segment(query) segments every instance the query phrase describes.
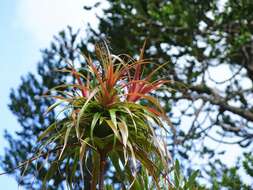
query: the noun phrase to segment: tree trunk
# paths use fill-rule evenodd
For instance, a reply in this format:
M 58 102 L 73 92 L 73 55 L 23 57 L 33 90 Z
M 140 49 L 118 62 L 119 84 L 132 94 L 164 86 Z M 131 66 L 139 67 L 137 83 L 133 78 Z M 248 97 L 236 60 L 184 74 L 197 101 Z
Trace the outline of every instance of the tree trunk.
M 100 152 L 100 171 L 99 176 L 100 174 L 99 179 L 99 190 L 104 190 L 104 173 L 106 161 L 106 154 L 103 150 L 101 151 Z

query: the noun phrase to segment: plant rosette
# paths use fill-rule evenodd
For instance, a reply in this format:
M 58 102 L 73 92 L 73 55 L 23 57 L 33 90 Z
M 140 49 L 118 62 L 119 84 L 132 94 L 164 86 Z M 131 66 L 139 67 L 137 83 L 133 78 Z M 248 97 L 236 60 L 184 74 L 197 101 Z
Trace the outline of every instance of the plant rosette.
M 122 172 L 119 162 L 122 163 L 127 174 L 121 181 L 128 181 L 128 186 L 136 185 L 136 180 L 140 166 L 144 168 L 147 172 L 154 180 L 158 189 L 160 176 L 168 174 L 168 162 L 170 157 L 167 150 L 166 139 L 167 129 L 166 125 L 172 125 L 169 119 L 166 115 L 158 101 L 151 93 L 153 93 L 169 80 L 157 79 L 155 75 L 164 65 L 159 66 L 155 68 L 149 73 L 145 73 L 145 67 L 152 64 L 148 60 L 143 58 L 145 43 L 137 60 L 127 55 L 115 55 L 111 54 L 106 43 L 103 43 L 96 46 L 96 54 L 97 62 L 81 53 L 85 60 L 87 66 L 84 68 L 76 69 L 72 63 L 68 63 L 68 67 L 58 71 L 70 73 L 75 82 L 72 84 L 64 84 L 56 87 L 50 91 L 52 95 L 48 95 L 54 98 L 60 100 L 48 108 L 47 113 L 53 110 L 57 107 L 64 116 L 57 120 L 42 133 L 39 138 L 41 142 L 41 150 L 53 144 L 56 148 L 60 147 L 60 151 L 56 151 L 59 163 L 70 157 L 79 161 L 80 169 L 83 177 L 83 167 L 89 155 L 93 158 L 92 177 L 93 190 L 97 184 L 103 185 L 100 178 L 95 176 L 104 173 L 104 168 L 100 166 L 108 159 L 117 172 Z M 161 161 L 162 167 L 156 167 L 157 160 Z M 99 167 L 94 166 L 99 163 Z M 67 180 L 69 184 L 72 181 Z

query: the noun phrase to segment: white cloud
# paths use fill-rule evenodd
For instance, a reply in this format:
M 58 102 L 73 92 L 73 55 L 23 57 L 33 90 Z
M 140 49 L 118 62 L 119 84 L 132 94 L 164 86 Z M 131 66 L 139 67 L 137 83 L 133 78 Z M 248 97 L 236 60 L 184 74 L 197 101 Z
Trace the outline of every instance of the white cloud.
M 53 35 L 57 34 L 60 30 L 65 29 L 67 25 L 71 26 L 75 29 L 79 28 L 83 28 L 89 21 L 94 27 L 99 23 L 94 13 L 101 15 L 101 10 L 97 9 L 96 12 L 94 11 L 90 12 L 84 11 L 83 6 L 86 5 L 92 5 L 97 2 L 93 0 L 19 0 L 16 6 L 15 25 L 20 29 L 25 31 L 29 33 L 34 40 L 42 46 L 48 45 L 48 44 L 52 39 Z

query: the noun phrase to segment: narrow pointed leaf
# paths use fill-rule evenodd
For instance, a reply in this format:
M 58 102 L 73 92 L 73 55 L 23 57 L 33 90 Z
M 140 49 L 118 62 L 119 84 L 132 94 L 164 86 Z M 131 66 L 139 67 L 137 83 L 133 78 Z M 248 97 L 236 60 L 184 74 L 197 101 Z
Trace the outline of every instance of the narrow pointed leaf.
M 60 154 L 59 159 L 60 160 L 63 153 L 67 145 L 68 140 L 70 132 L 72 128 L 72 126 L 69 126 L 66 131 L 64 140 L 64 144 L 62 150 Z

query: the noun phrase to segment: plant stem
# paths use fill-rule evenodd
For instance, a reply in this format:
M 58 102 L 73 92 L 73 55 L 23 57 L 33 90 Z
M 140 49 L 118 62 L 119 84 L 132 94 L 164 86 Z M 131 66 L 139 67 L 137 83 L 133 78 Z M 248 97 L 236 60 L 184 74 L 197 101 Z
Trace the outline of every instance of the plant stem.
M 104 173 L 106 161 L 106 154 L 103 150 L 101 151 L 100 152 L 100 169 L 99 176 L 100 174 L 99 179 L 99 190 L 104 190 Z

